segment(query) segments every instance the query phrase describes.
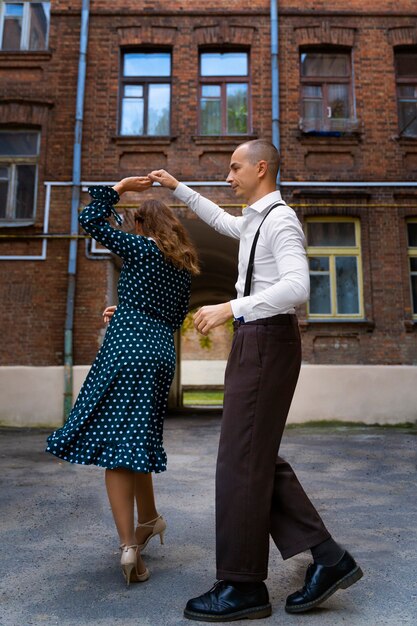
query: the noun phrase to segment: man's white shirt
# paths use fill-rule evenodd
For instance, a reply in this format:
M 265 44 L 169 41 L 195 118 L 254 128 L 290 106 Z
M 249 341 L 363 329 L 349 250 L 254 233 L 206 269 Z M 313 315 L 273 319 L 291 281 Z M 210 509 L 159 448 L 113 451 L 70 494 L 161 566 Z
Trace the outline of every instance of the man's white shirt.
M 240 240 L 239 250 L 238 277 L 236 284 L 237 298 L 230 302 L 235 319 L 243 317 L 246 322 L 285 313 L 295 313 L 294 307 L 307 301 L 309 297 L 309 271 L 305 248 L 306 242 L 301 225 L 293 209 L 285 204 L 273 209 L 262 226 L 256 248 L 251 293 L 248 297 L 243 296 L 251 247 L 257 230 L 270 206 L 277 202 L 283 202 L 279 191 L 272 192 L 242 210 L 242 216 L 232 216 L 217 205 L 180 182 L 173 194 L 208 224 L 220 233 Z

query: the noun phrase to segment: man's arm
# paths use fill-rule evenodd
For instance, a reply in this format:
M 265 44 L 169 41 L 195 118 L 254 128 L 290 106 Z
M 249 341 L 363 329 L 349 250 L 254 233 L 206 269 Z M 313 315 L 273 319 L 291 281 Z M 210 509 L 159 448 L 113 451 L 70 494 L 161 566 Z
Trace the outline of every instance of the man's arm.
M 240 235 L 242 217 L 236 217 L 229 214 L 213 202 L 181 183 L 170 174 L 164 170 L 157 170 L 149 174 L 149 178 L 154 182 L 157 182 L 173 191 L 176 198 L 183 202 L 204 221 L 221 234 L 239 239 Z

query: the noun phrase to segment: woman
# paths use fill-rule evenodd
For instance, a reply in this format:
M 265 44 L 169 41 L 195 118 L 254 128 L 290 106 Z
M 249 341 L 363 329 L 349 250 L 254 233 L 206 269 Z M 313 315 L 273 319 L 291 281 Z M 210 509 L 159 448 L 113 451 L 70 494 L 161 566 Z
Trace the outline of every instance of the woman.
M 166 456 L 163 446 L 163 420 L 176 362 L 173 334 L 181 325 L 187 313 L 190 292 L 191 276 L 199 273 L 197 254 L 183 226 L 166 205 L 153 200 L 145 201 L 134 214 L 136 234 L 127 233 L 111 227 L 106 218 L 113 214 L 120 225 L 122 220 L 113 207 L 123 193 L 129 191 L 142 191 L 153 185 L 148 177 L 130 177 L 122 180 L 112 188 L 100 186 L 88 189 L 93 200 L 79 215 L 80 224 L 96 240 L 121 257 L 124 261 L 118 284 L 119 303 L 113 315 L 104 318 L 111 319 L 101 347 L 64 426 L 49 435 L 47 451 L 62 459 L 73 463 L 92 464 L 106 468 L 105 477 L 107 491 L 121 545 L 121 568 L 127 583 L 146 581 L 150 575 L 139 554 L 151 537 L 159 534 L 162 544 L 166 523 L 156 510 L 153 491 L 152 474 L 166 470 Z M 136 498 L 139 524 L 135 532 L 134 519 L 134 502 Z

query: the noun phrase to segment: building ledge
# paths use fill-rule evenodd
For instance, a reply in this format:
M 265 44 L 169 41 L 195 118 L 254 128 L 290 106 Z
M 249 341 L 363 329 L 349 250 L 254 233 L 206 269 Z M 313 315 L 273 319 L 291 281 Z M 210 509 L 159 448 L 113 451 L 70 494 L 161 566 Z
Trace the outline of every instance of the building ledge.
M 293 197 L 309 197 L 307 198 L 316 197 L 321 199 L 324 198 L 333 198 L 340 199 L 341 197 L 346 198 L 356 198 L 367 199 L 371 198 L 372 194 L 364 189 L 340 188 L 326 188 L 326 181 L 322 181 L 323 188 L 297 188 L 296 182 L 294 185 L 294 189 L 292 192 Z M 343 181 L 341 181 L 342 185 Z
M 407 333 L 414 332 L 416 332 L 417 328 L 417 319 L 406 319 L 408 320 L 404 320 L 404 326 Z
M 300 330 L 305 332 L 310 327 L 315 327 L 319 326 L 322 327 L 330 325 L 337 325 L 339 329 L 341 327 L 351 329 L 363 329 L 371 333 L 375 327 L 375 322 L 371 320 L 364 318 L 311 318 L 309 319 L 300 319 L 299 322 Z
M 297 135 L 298 141 L 305 145 L 312 145 L 317 146 L 317 145 L 329 147 L 334 146 L 354 146 L 358 144 L 362 141 L 362 131 L 342 132 L 331 132 L 325 133 L 313 131 L 309 132 L 298 130 Z
M 34 226 L 35 224 L 35 220 L 33 219 L 28 219 L 26 220 L 18 220 L 20 221 L 12 220 L 0 220 L 0 229 L 3 228 L 19 228 L 23 227 Z
M 116 135 L 111 138 L 112 142 L 122 146 L 125 145 L 133 146 L 149 145 L 153 146 L 158 145 L 169 145 L 178 138 L 174 135 L 168 136 L 148 136 L 136 135 L 132 136 L 124 135 Z
M 0 63 L 5 61 L 8 62 L 10 61 L 13 62 L 17 61 L 31 64 L 34 62 L 45 62 L 49 61 L 52 57 L 52 52 L 49 50 L 40 51 L 24 50 L 18 51 L 4 50 L 0 50 Z
M 417 135 L 415 136 L 400 135 L 397 135 L 392 138 L 399 143 L 399 144 L 407 146 L 408 145 L 412 146 L 416 146 L 417 144 Z
M 194 143 L 198 145 L 214 145 L 216 146 L 220 144 L 223 145 L 236 145 L 248 141 L 253 140 L 258 138 L 258 134 L 249 134 L 245 135 L 195 135 L 191 137 Z

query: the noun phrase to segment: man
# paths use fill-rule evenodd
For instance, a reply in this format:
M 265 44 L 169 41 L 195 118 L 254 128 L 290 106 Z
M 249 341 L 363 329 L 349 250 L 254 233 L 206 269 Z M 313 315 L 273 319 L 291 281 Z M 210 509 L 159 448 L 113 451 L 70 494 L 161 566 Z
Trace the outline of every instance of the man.
M 204 621 L 228 621 L 245 618 L 255 619 L 269 616 L 272 610 L 264 581 L 267 577 L 269 534 L 273 539 L 285 560 L 310 548 L 315 562 L 308 567 L 304 587 L 287 598 L 285 609 L 289 613 L 304 612 L 320 604 L 338 589 L 349 587 L 362 576 L 362 571 L 350 555 L 334 541 L 297 479 L 291 467 L 277 453 L 301 366 L 301 341 L 294 307 L 305 302 L 309 296 L 309 275 L 303 231 L 294 211 L 283 202 L 275 183 L 280 163 L 278 151 L 270 142 L 260 139 L 241 144 L 233 153 L 227 180 L 237 197 L 248 204 L 239 217 L 232 216 L 210 201 L 178 181 L 164 170 L 154 171 L 148 177 L 174 191 L 174 195 L 220 233 L 240 239 L 237 299 L 213 306 L 204 306 L 194 316 L 195 327 L 202 335 L 234 316 L 235 334 L 225 374 L 224 406 L 216 474 L 216 549 L 218 581 L 210 591 L 188 602 L 184 614 L 187 618 Z M 261 223 L 255 254 L 252 280 L 248 266 L 252 244 Z

